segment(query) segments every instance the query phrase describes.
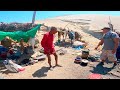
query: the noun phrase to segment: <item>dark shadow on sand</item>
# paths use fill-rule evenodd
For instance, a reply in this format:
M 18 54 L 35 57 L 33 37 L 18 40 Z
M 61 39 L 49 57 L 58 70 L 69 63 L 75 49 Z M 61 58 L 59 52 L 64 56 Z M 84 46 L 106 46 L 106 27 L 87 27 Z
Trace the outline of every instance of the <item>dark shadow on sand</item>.
M 101 32 L 97 32 L 92 30 L 86 29 L 82 29 L 82 31 L 89 34 L 98 39 L 102 38 L 102 33 Z
M 42 68 L 38 70 L 33 74 L 32 73 L 33 77 L 43 77 L 47 76 L 46 72 L 47 73 L 49 69 L 49 67 L 42 67 Z
M 95 66 L 97 67 L 93 67 L 93 70 L 89 70 L 93 73 L 97 73 L 100 74 L 105 75 L 115 67 L 108 68 L 106 67 L 102 67 L 104 66 L 100 64 L 100 63 Z

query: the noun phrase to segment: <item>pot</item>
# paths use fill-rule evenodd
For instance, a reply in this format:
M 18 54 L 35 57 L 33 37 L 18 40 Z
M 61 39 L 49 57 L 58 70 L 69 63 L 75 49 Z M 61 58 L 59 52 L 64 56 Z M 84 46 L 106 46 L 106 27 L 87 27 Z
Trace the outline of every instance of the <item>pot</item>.
M 89 55 L 89 50 L 83 50 L 82 53 L 82 59 L 87 59 Z
M 81 65 L 83 66 L 87 66 L 89 61 L 84 59 L 82 60 L 81 61 Z

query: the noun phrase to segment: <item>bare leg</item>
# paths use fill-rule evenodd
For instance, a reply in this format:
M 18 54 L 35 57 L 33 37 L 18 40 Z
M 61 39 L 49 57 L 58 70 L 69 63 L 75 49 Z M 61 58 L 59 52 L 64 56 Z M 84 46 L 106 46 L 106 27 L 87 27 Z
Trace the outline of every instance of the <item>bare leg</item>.
M 47 55 L 48 59 L 48 63 L 51 69 L 52 66 L 51 63 L 51 57 L 48 53 Z
M 55 53 L 53 54 L 55 58 L 55 65 L 58 65 L 58 55 Z
M 58 64 L 58 56 L 55 52 L 53 55 L 55 56 L 55 66 L 57 66 L 62 67 L 62 66 Z

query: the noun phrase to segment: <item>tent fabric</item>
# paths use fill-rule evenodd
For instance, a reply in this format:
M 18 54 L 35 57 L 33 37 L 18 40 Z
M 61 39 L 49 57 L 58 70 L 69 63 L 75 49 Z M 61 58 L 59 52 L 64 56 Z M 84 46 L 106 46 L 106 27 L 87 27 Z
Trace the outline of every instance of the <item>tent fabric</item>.
M 35 37 L 37 31 L 37 29 L 38 31 L 41 26 L 41 24 L 39 24 L 39 25 L 25 32 L 21 31 L 10 32 L 6 32 L 0 31 L 0 42 L 2 40 L 7 36 L 16 41 L 20 42 L 21 37 L 23 39 L 24 39 L 25 42 L 28 42 L 28 40 L 31 36 L 32 38 Z

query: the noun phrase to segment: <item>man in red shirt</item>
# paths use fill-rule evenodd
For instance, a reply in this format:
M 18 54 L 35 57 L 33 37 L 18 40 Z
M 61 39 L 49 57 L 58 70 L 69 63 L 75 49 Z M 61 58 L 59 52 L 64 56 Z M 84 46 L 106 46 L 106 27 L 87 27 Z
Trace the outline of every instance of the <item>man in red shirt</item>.
M 44 54 L 46 54 L 48 58 L 48 64 L 50 65 L 50 69 L 52 67 L 51 62 L 51 56 L 49 55 L 53 54 L 55 56 L 55 60 L 56 62 L 55 66 L 61 66 L 59 65 L 58 64 L 58 55 L 56 54 L 53 41 L 54 41 L 54 36 L 57 32 L 57 28 L 53 27 L 51 27 L 51 29 L 48 33 L 44 34 L 43 38 L 41 42 L 41 44 L 44 49 Z

